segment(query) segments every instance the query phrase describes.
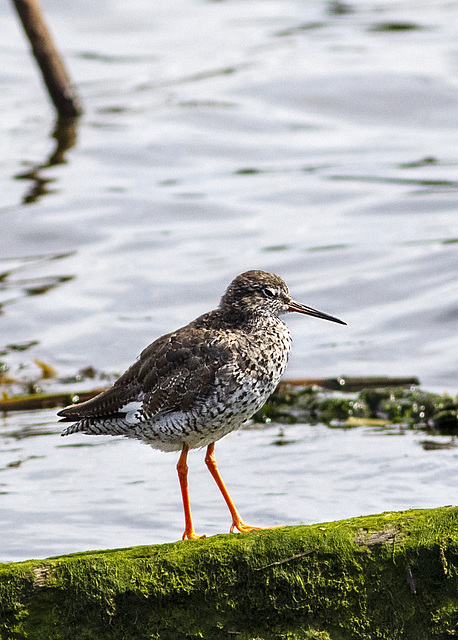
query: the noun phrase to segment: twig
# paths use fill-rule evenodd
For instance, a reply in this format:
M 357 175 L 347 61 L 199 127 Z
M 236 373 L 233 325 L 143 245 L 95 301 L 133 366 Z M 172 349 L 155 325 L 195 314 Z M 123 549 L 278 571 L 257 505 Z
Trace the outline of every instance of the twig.
M 71 118 L 81 115 L 82 107 L 75 90 L 71 83 L 63 61 L 55 46 L 53 39 L 45 23 L 38 0 L 13 0 L 14 4 L 32 48 L 33 53 L 39 66 L 50 96 L 59 115 L 65 118 Z
M 285 559 L 271 563 L 262 567 L 257 568 L 253 569 L 256 571 L 260 571 L 271 567 L 280 565 L 310 554 L 316 551 L 317 549 L 318 548 L 313 548 L 313 549 L 297 554 Z

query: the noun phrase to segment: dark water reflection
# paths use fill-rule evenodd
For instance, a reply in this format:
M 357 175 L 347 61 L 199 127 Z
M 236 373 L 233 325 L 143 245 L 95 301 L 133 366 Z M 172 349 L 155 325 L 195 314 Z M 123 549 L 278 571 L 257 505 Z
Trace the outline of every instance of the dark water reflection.
M 13 10 L 8 2 L 0 7 L 1 134 L 0 335 L 0 358 L 15 370 L 39 358 L 68 377 L 89 364 L 107 372 L 121 372 L 148 342 L 216 305 L 226 285 L 238 273 L 255 267 L 274 271 L 285 277 L 295 298 L 347 321 L 347 328 L 302 318 L 288 318 L 295 339 L 288 373 L 292 377 L 388 375 L 418 377 L 427 389 L 455 392 L 458 386 L 457 189 L 458 115 L 456 5 L 439 3 L 248 1 L 242 3 L 189 2 L 112 5 L 48 0 L 42 6 L 85 105 L 85 115 L 61 147 L 49 134 L 55 121 Z M 119 451 L 118 461 L 143 455 L 150 472 L 157 462 L 170 468 L 176 522 L 156 512 L 157 524 L 170 520 L 171 526 L 157 542 L 182 530 L 171 457 L 159 457 L 133 442 L 96 447 L 23 451 L 28 460 L 12 470 L 5 496 L 16 482 L 15 505 L 8 504 L 11 532 L 23 504 L 21 531 L 33 531 L 33 497 L 47 491 L 37 476 L 34 482 L 21 474 L 45 461 L 54 479 L 71 467 L 73 486 L 82 485 L 77 472 L 88 465 L 75 451 Z M 62 514 L 52 501 L 42 511 L 64 522 L 61 537 L 54 531 L 49 538 L 74 541 L 53 550 L 122 543 L 119 523 L 88 540 L 81 509 Z M 326 515 L 300 495 L 305 511 L 295 510 L 291 521 L 342 516 L 333 498 Z M 135 500 L 133 485 L 123 483 L 122 495 L 102 492 L 85 518 L 94 523 L 104 500 Z M 394 505 L 371 500 L 370 489 L 355 509 L 362 512 L 408 505 L 404 484 Z M 302 486 L 309 464 L 325 468 L 332 462 L 332 446 L 329 461 L 305 459 L 290 482 Z M 287 513 L 267 513 L 264 500 L 252 504 L 251 518 L 282 521 Z M 436 491 L 425 481 L 420 507 L 435 502 L 427 493 L 453 503 L 453 493 Z M 18 531 L 9 538 L 25 550 L 31 539 Z M 413 435 L 395 439 L 400 450 L 415 446 Z M 413 497 L 418 489 L 412 465 L 409 490 Z M 314 430 L 318 443 L 330 436 L 325 430 Z M 121 517 L 116 507 L 103 521 Z M 291 469 L 286 456 L 277 470 Z M 54 414 L 46 413 L 47 428 L 54 423 Z M 387 443 L 391 439 L 367 438 L 367 442 Z M 53 435 L 22 442 L 47 442 Z M 358 490 L 371 486 L 367 475 Z M 98 468 L 105 460 L 88 458 Z M 147 472 L 144 485 L 154 491 Z M 415 455 L 408 464 L 424 464 Z
M 44 162 L 30 168 L 14 176 L 17 180 L 29 181 L 31 184 L 30 188 L 23 198 L 22 204 L 32 204 L 37 202 L 41 197 L 55 192 L 47 186 L 53 183 L 56 179 L 44 176 L 44 170 L 59 164 L 64 164 L 66 161 L 66 153 L 75 145 L 78 123 L 78 119 L 74 118 L 58 118 L 56 122 L 52 136 L 55 140 L 56 144 L 50 155 Z

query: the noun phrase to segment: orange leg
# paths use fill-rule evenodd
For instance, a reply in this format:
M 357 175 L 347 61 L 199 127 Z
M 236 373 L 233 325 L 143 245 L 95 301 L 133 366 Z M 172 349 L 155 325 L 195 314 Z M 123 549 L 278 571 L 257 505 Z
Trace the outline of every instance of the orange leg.
M 208 446 L 206 455 L 205 462 L 209 470 L 220 490 L 228 507 L 232 517 L 232 524 L 229 532 L 233 532 L 234 527 L 238 529 L 241 532 L 248 532 L 254 530 L 263 529 L 259 527 L 247 525 L 243 522 L 232 500 L 221 476 L 218 470 L 214 452 L 214 442 Z
M 185 530 L 182 537 L 183 540 L 187 538 L 191 540 L 200 538 L 206 536 L 199 536 L 195 533 L 192 521 L 188 487 L 187 478 L 188 471 L 187 458 L 189 447 L 185 444 L 182 449 L 181 455 L 177 464 L 177 469 L 183 501 L 185 520 Z

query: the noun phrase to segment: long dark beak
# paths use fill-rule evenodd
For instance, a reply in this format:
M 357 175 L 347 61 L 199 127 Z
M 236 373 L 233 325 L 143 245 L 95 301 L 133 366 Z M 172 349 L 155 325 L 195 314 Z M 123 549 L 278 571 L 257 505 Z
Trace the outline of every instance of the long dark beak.
M 335 322 L 343 325 L 347 324 L 341 320 L 337 318 L 314 309 L 297 302 L 292 299 L 289 304 L 289 311 L 293 312 L 297 312 L 319 318 Z

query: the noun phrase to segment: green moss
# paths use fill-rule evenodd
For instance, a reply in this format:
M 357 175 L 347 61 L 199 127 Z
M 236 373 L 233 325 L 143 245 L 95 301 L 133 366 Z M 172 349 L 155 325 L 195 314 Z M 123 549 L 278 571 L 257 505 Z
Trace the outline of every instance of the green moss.
M 257 531 L 242 535 L 220 535 L 200 540 L 136 548 L 84 553 L 45 560 L 0 566 L 0 639 L 7 640 L 30 638 L 34 640 L 75 640 L 210 639 L 268 640 L 279 639 L 353 640 L 375 638 L 418 640 L 451 637 L 458 623 L 458 507 L 377 515 L 324 524 Z
M 347 394 L 332 392 L 317 388 L 303 388 L 284 385 L 276 391 L 254 418 L 257 422 L 275 421 L 284 424 L 299 423 L 315 424 L 319 423 L 344 425 L 349 418 L 385 419 L 393 424 L 400 424 L 410 427 L 419 428 L 451 435 L 458 433 L 458 399 L 445 394 L 441 395 L 429 393 L 415 388 L 385 388 L 365 389 L 357 393 Z

